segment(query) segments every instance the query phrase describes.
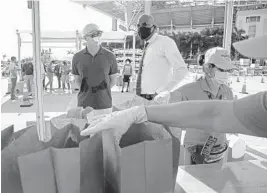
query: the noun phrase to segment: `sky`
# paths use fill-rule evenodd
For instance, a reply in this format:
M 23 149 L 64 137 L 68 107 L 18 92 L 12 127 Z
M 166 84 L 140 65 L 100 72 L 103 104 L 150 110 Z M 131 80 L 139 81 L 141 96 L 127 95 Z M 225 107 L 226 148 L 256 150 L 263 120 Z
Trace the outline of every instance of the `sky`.
M 72 2 L 69 0 L 40 0 L 40 24 L 41 30 L 48 31 L 69 31 L 82 30 L 85 25 L 92 22 L 98 24 L 100 28 L 104 31 L 111 31 L 112 27 L 112 19 L 109 17 L 88 7 L 84 9 L 82 5 Z M 23 30 L 32 30 L 32 19 L 31 10 L 27 8 L 27 0 L 0 0 L 0 20 L 1 24 L 0 37 L 0 50 L 1 54 L 7 54 L 8 57 L 17 56 L 17 40 L 16 29 Z M 32 44 L 23 44 L 21 50 L 21 57 L 32 56 Z M 60 49 L 56 48 L 52 49 L 52 53 L 60 57 L 65 54 L 67 49 Z M 26 39 L 26 40 L 30 38 L 30 36 L 25 35 L 21 37 Z

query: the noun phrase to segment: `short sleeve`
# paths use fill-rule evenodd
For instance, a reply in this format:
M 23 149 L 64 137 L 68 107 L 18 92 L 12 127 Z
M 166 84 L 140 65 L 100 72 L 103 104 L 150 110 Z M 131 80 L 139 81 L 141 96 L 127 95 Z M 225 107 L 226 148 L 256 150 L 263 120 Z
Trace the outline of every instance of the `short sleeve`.
M 111 62 L 110 71 L 109 75 L 112 75 L 117 73 L 118 71 L 118 67 L 115 55 L 112 53 L 111 54 L 110 58 Z
M 74 54 L 72 61 L 72 74 L 75 75 L 79 75 L 78 68 L 77 67 L 77 63 L 75 55 Z
M 254 133 L 259 134 L 259 136 L 263 136 L 267 137 L 267 91 L 263 92 L 261 92 L 256 94 L 245 97 L 239 100 L 235 100 L 234 103 L 234 111 L 235 115 L 242 124 L 249 130 Z

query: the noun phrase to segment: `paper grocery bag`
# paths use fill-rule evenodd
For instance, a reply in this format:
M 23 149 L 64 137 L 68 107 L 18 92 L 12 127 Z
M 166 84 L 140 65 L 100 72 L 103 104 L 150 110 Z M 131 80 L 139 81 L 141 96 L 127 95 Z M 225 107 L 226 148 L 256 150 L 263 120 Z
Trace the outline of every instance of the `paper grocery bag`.
M 120 170 L 121 174 L 120 179 L 120 193 L 133 193 L 137 192 L 142 193 L 152 193 L 173 192 L 173 184 L 172 151 L 172 143 L 171 139 L 165 139 L 161 140 L 147 141 L 123 148 L 121 153 L 120 160 Z
M 61 193 L 79 193 L 80 178 L 79 180 L 80 171 L 79 160 L 80 162 L 79 148 L 64 149 L 60 149 L 48 148 L 48 149 L 34 153 L 24 156 L 18 158 L 19 167 L 22 185 L 23 193 Z
M 72 148 L 79 147 L 79 143 L 84 138 L 80 136 L 80 128 L 76 126 L 71 123 L 69 123 L 62 128 L 58 129 L 55 127 L 51 126 L 51 132 L 52 136 L 51 140 L 46 143 L 39 140 L 37 132 L 36 125 L 33 125 L 29 127 L 24 129 L 25 131 L 21 136 L 14 140 L 6 147 L 1 151 L 1 165 L 2 169 L 1 172 L 2 192 L 9 192 L 22 193 L 21 179 L 18 165 L 17 161 L 18 157 L 24 156 L 29 154 L 38 152 L 46 149 L 50 147 L 59 148 Z
M 61 147 L 68 148 L 79 147 L 79 143 L 84 139 L 89 137 L 80 136 L 80 131 L 84 129 L 87 125 L 87 121 L 84 119 L 64 118 L 59 117 L 55 117 L 50 120 L 51 128 L 57 130 L 59 130 L 59 132 L 55 133 L 52 138 L 50 142 L 52 145 L 50 146 L 57 147 Z
M 83 193 L 95 192 L 100 193 L 104 193 L 105 191 L 105 186 L 104 167 L 103 154 L 102 133 L 97 133 L 92 137 L 88 139 L 84 140 L 80 143 L 80 192 Z
M 127 144 L 129 145 L 144 141 L 145 140 L 164 139 L 170 136 L 171 136 L 172 140 L 172 144 L 173 148 L 172 147 L 173 155 L 173 187 L 175 187 L 176 182 L 176 178 L 178 170 L 179 161 L 180 147 L 180 135 L 176 134 L 181 132 L 176 130 L 178 129 L 176 128 L 170 128 L 166 126 L 158 124 L 150 123 L 146 122 L 148 123 L 143 123 L 139 125 L 133 125 L 129 128 L 127 132 L 121 140 L 120 142 L 120 146 L 123 147 Z M 113 111 L 117 111 L 129 108 L 133 106 L 143 105 L 147 106 L 149 105 L 153 105 L 154 103 L 153 101 L 149 101 L 141 97 L 136 96 L 132 101 L 128 101 L 125 103 L 119 105 L 113 106 Z
M 37 152 L 42 150 L 45 149 L 45 143 L 41 142 L 38 138 L 36 126 L 30 126 L 32 127 L 25 128 L 26 132 L 23 134 L 18 138 L 11 143 L 1 151 L 1 182 L 2 186 L 1 188 L 2 192 L 7 192 L 22 193 L 22 190 L 17 159 L 19 156 L 26 155 L 30 153 Z
M 1 150 L 2 150 L 10 144 L 10 143 L 18 138 L 26 132 L 30 127 L 27 127 L 16 132 L 14 132 L 14 125 L 12 125 L 10 126 L 5 129 L 1 131 Z
M 85 140 L 80 143 L 81 184 L 80 191 L 85 192 L 121 193 L 136 192 L 147 193 L 143 187 L 149 186 L 148 191 L 152 192 L 157 189 L 159 190 L 170 191 L 174 189 L 174 170 L 176 175 L 179 164 L 173 164 L 172 142 L 172 138 L 168 133 L 161 125 L 149 123 L 133 125 L 124 136 L 118 144 L 112 130 L 98 133 L 91 138 Z M 130 186 L 124 186 L 123 183 L 134 183 Z M 141 184 L 138 181 L 143 178 L 144 179 Z M 160 178 L 166 179 L 163 182 Z M 158 188 L 149 187 L 151 186 L 154 186 Z M 153 132 L 150 131 L 154 128 Z
M 8 127 L 1 131 L 1 150 L 3 150 L 3 148 L 4 148 L 9 144 L 12 139 L 12 136 L 14 132 L 14 125 L 12 125 Z
M 103 143 L 104 175 L 108 186 L 108 190 L 113 190 L 110 192 L 131 193 L 138 192 L 142 193 L 167 192 L 173 192 L 174 188 L 173 170 L 177 171 L 178 167 L 173 168 L 172 138 L 160 125 L 151 123 L 133 125 L 129 130 L 122 138 L 119 146 L 112 132 L 102 132 Z M 155 131 L 151 133 L 151 131 L 154 127 Z M 134 133 L 138 133 L 135 136 Z

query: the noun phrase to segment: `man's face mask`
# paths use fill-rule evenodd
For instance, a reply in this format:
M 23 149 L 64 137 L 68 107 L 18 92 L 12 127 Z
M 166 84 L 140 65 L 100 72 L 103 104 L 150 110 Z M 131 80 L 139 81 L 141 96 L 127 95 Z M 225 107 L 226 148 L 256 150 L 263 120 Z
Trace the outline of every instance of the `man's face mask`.
M 229 74 L 228 76 L 228 72 L 221 72 L 216 70 L 215 72 L 214 79 L 220 84 L 226 84 L 228 80 Z
M 216 82 L 214 83 L 221 84 L 226 84 L 228 80 L 229 76 L 230 69 L 229 71 L 227 71 L 217 68 L 214 64 L 210 64 L 208 65 L 204 65 L 204 68 L 203 69 L 207 76 L 214 80 Z
M 139 35 L 141 39 L 146 40 L 153 32 L 153 27 L 139 27 L 138 31 L 138 35 Z

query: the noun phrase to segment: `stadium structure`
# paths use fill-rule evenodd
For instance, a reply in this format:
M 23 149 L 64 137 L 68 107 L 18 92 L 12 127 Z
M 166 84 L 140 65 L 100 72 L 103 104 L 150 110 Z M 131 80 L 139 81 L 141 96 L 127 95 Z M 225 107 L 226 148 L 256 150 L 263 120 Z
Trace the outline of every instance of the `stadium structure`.
M 144 13 L 152 14 L 154 17 L 161 33 L 165 31 L 168 33 L 179 31 L 199 31 L 207 27 L 223 26 L 225 18 L 225 0 L 187 0 L 165 1 L 142 1 L 138 0 L 132 1 L 95 1 L 73 0 L 75 2 L 81 4 L 85 7 L 89 6 L 90 7 L 113 18 L 113 31 L 121 30 L 125 31 L 132 30 L 136 31 L 136 23 L 139 16 Z M 258 9 L 267 8 L 267 1 L 253 0 L 242 1 L 238 0 L 234 0 L 234 12 L 250 9 Z M 235 17 L 232 21 L 235 22 Z

